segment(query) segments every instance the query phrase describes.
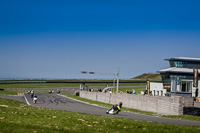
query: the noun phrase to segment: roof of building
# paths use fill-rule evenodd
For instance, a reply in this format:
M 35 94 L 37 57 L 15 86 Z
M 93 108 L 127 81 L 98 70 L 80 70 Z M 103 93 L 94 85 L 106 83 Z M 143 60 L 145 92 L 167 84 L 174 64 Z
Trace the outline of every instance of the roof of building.
M 196 58 L 188 57 L 173 57 L 175 58 L 163 59 L 168 61 L 171 60 L 175 60 L 188 61 L 200 61 L 200 58 Z
M 191 68 L 180 68 L 173 67 L 169 68 L 158 71 L 160 73 L 170 72 L 171 73 L 193 73 L 193 69 Z M 200 69 L 197 70 L 200 71 Z

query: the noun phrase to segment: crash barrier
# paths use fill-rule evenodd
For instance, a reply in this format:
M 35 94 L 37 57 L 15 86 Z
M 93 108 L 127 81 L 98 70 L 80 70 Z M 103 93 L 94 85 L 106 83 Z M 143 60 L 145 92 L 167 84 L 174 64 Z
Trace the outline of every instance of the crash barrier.
M 80 91 L 80 97 L 89 99 L 106 103 L 112 104 L 116 104 L 120 102 L 123 102 L 123 107 L 131 108 L 140 110 L 145 111 L 154 112 L 159 114 L 170 115 L 181 115 L 185 112 L 183 112 L 183 107 L 194 107 L 193 97 L 187 97 L 173 96 L 169 97 L 161 96 L 154 96 L 140 95 L 124 94 L 126 93 L 120 94 L 108 93 L 96 92 L 92 92 Z
M 194 107 L 183 107 L 183 114 L 188 115 L 200 116 L 200 108 Z

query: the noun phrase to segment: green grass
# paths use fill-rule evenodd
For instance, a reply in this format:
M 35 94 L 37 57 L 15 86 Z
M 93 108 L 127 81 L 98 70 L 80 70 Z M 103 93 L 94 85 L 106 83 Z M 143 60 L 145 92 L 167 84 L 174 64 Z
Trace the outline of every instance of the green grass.
M 111 133 L 118 132 L 123 133 L 134 132 L 141 133 L 139 132 L 150 133 L 148 132 L 155 133 L 180 133 L 189 132 L 196 133 L 200 132 L 200 127 L 192 126 L 185 126 L 165 124 L 136 120 L 121 118 L 106 117 L 97 115 L 93 115 L 81 113 L 77 113 L 65 111 L 46 109 L 39 108 L 31 106 L 27 106 L 27 105 L 21 102 L 4 99 L 0 99 L 0 132 L 5 133 L 37 133 L 41 132 L 48 133 L 77 132 L 92 132 L 101 133 L 106 132 Z
M 79 87 L 80 85 L 80 83 L 28 83 L 24 84 L 0 84 L 0 88 L 45 88 L 60 87 Z M 119 87 L 120 86 L 128 86 L 126 87 L 133 86 L 143 86 L 146 84 L 142 83 L 120 83 Z M 106 87 L 107 84 L 106 83 L 89 83 L 86 85 L 91 86 L 98 86 L 103 88 Z M 113 84 L 111 83 L 108 84 L 109 86 L 113 86 Z
M 13 91 L 3 90 L 4 91 L 0 91 L 0 94 L 11 95 L 17 95 L 19 93 L 17 91 Z
M 29 83 L 25 84 L 0 84 L 0 88 L 47 88 L 62 87 L 78 87 L 81 85 L 78 83 Z

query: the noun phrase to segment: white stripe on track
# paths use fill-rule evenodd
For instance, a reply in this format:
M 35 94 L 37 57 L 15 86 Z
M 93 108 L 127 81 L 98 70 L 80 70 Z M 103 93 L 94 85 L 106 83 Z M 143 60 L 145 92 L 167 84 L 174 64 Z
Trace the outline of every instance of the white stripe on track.
M 24 96 L 24 92 L 23 95 L 27 104 L 30 105 L 30 104 L 27 99 L 25 95 Z

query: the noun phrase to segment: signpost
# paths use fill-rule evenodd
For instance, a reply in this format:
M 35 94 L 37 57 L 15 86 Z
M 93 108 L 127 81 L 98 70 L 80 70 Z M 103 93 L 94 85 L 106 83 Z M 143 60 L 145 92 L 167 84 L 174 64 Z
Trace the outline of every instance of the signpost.
M 193 87 L 196 87 L 196 92 L 195 97 L 198 97 L 198 81 L 199 75 L 198 70 L 195 66 L 193 69 Z
M 150 82 L 151 81 L 147 80 L 147 95 L 150 95 Z

